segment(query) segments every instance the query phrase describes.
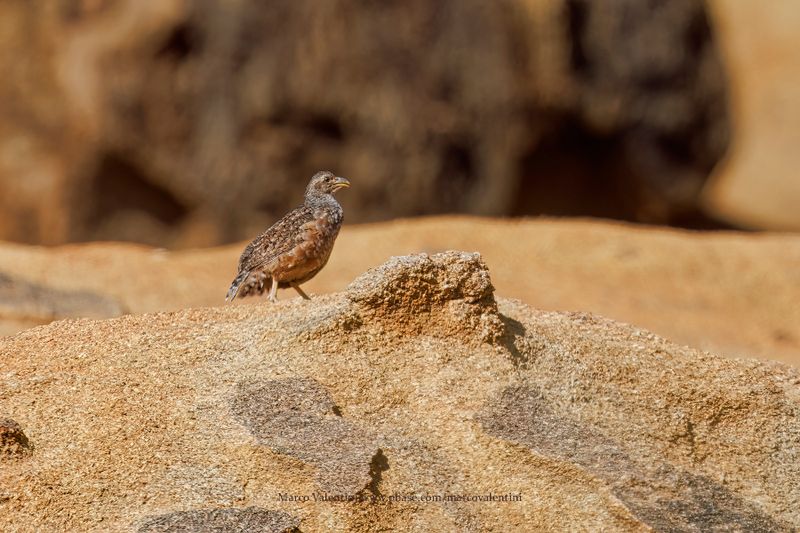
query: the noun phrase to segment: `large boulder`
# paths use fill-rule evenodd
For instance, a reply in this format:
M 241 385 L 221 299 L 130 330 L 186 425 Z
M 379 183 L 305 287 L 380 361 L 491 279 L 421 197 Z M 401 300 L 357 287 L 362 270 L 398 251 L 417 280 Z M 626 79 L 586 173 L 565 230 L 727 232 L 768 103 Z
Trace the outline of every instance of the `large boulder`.
M 800 527 L 799 510 L 800 372 L 780 364 L 730 360 L 676 345 L 643 330 L 586 313 L 542 312 L 516 301 L 496 299 L 486 267 L 477 253 L 448 252 L 396 258 L 358 277 L 346 291 L 308 301 L 291 300 L 272 305 L 239 305 L 109 319 L 61 321 L 0 340 L 0 414 L 14 418 L 29 440 L 27 453 L 5 458 L 0 473 L 0 529 L 24 531 L 98 529 L 152 531 L 324 531 L 426 530 L 431 531 L 638 530 L 713 530 L 780 531 Z
M 103 0 L 88 2 L 14 2 L 0 8 L 0 190 L 0 239 L 54 243 L 79 240 L 130 240 L 170 246 L 209 245 L 251 236 L 297 202 L 311 173 L 329 167 L 355 183 L 344 199 L 351 222 L 453 211 L 497 215 L 540 213 L 598 215 L 661 222 L 679 222 L 696 213 L 699 189 L 726 147 L 728 131 L 725 82 L 703 0 L 591 2 L 587 0 L 453 0 L 392 3 L 354 0 L 300 1 Z

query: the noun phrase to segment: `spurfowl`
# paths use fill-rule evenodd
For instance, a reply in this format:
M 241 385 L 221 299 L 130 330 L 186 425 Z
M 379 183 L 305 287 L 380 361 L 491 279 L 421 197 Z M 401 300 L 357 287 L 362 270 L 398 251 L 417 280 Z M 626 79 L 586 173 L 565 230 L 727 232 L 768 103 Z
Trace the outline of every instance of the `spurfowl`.
M 246 247 L 239 260 L 238 273 L 227 294 L 226 301 L 254 294 L 262 294 L 268 288 L 270 301 L 275 303 L 277 288 L 293 287 L 304 299 L 310 299 L 299 286 L 314 276 L 326 265 L 343 220 L 343 210 L 332 194 L 341 188 L 349 187 L 349 181 L 328 171 L 321 171 L 314 175 L 306 189 L 304 204 L 290 212 L 256 238 Z

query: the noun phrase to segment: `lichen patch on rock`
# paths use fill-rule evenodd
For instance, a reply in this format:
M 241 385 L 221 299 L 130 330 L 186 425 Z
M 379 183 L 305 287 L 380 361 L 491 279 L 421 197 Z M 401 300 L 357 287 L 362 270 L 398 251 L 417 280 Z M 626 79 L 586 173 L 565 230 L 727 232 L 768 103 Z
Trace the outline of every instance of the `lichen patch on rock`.
M 230 405 L 234 416 L 243 423 L 256 438 L 259 444 L 311 463 L 318 468 L 319 485 L 322 490 L 335 494 L 353 495 L 370 483 L 370 467 L 372 459 L 379 449 L 379 442 L 375 435 L 349 420 L 342 417 L 338 408 L 322 385 L 311 379 L 299 378 L 240 383 Z

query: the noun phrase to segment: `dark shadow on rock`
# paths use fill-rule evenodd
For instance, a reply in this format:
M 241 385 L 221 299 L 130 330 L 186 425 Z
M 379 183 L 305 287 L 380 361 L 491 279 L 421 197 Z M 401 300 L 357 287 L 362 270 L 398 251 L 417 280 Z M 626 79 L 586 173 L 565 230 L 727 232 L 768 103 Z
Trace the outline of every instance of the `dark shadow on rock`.
M 525 386 L 508 387 L 500 397 L 479 416 L 479 420 L 489 434 L 526 446 L 537 453 L 577 465 L 606 482 L 616 497 L 620 499 L 637 518 L 658 531 L 786 531 L 787 529 L 755 506 L 709 478 L 685 471 L 667 462 L 638 460 L 627 453 L 620 444 L 607 437 L 595 428 L 556 413 L 537 389 Z
M 322 490 L 337 494 L 354 495 L 375 480 L 371 467 L 379 447 L 378 438 L 342 416 L 326 389 L 319 382 L 305 378 L 286 378 L 282 379 L 240 383 L 231 402 L 231 412 L 256 438 L 260 444 L 310 463 L 318 468 L 318 481 Z
M 10 418 L 0 418 L 0 460 L 4 457 L 16 457 L 24 455 L 28 453 L 32 450 L 31 444 L 18 423 Z
M 506 315 L 498 314 L 504 328 L 504 332 L 502 336 L 499 340 L 500 344 L 510 353 L 512 361 L 515 366 L 527 366 L 527 357 L 523 350 L 520 350 L 520 346 L 524 346 L 525 333 L 525 329 L 522 323 Z
M 207 532 L 230 533 L 280 533 L 299 532 L 300 519 L 281 511 L 269 510 L 256 507 L 240 508 L 207 509 L 175 512 L 161 515 L 147 519 L 138 529 L 139 533 L 195 533 Z
M 390 469 L 388 460 L 384 454 L 382 449 L 379 448 L 373 457 L 370 466 L 370 474 L 371 482 L 363 489 L 374 497 L 381 497 L 380 484 L 382 480 L 382 473 Z
M 525 369 L 529 367 L 546 347 L 545 341 L 528 335 L 524 325 L 520 322 L 506 315 L 498 314 L 500 320 L 503 326 L 503 333 L 497 341 L 502 347 L 508 351 L 512 362 L 518 368 Z

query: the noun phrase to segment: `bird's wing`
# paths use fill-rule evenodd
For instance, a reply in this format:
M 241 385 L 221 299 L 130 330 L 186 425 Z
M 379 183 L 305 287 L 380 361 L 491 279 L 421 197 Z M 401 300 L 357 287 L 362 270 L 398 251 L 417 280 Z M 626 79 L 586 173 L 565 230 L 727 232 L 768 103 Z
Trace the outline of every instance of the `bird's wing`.
M 303 242 L 305 238 L 305 225 L 314 221 L 314 212 L 312 208 L 301 206 L 288 213 L 256 238 L 246 247 L 239 260 L 239 272 L 252 272 L 269 266 L 282 256 L 288 253 Z

